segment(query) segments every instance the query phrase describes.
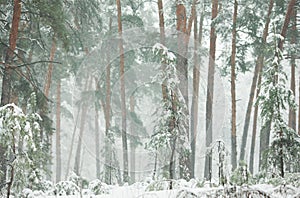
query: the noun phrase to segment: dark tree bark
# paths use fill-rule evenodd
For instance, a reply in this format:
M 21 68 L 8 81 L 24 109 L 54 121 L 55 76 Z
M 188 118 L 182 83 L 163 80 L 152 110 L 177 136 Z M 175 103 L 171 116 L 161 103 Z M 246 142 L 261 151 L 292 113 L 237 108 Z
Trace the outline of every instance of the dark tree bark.
M 212 125 L 213 127 L 213 112 L 214 80 L 215 67 L 216 51 L 216 41 L 217 37 L 215 32 L 215 28 L 213 23 L 211 23 L 210 38 L 210 47 L 209 54 L 210 56 L 208 69 L 207 90 L 206 111 L 206 148 L 208 148 L 211 146 L 213 134 Z M 205 160 L 205 164 L 204 175 L 205 179 L 211 181 L 212 156 L 211 152 L 207 152 Z M 211 21 L 212 21 L 217 17 L 218 11 L 218 0 L 213 0 L 212 3 L 212 16 Z
M 293 54 L 291 54 L 291 83 L 290 88 L 293 93 L 294 97 L 295 95 L 295 89 L 296 85 L 295 80 L 295 74 L 296 62 L 295 57 L 296 55 L 293 51 Z M 296 44 L 296 40 L 297 28 L 296 24 L 297 20 L 296 18 L 297 14 L 296 13 L 296 9 L 294 9 L 292 19 L 292 29 L 291 34 L 292 32 L 291 39 L 291 45 Z M 296 110 L 291 108 L 289 110 L 289 115 L 288 126 L 295 130 L 296 132 Z
M 9 40 L 9 47 L 6 52 L 5 58 L 5 62 L 2 80 L 1 104 L 1 106 L 3 106 L 10 103 L 11 101 L 11 96 L 13 87 L 12 86 L 12 78 L 13 72 L 12 67 L 14 55 L 14 52 L 16 48 L 18 36 L 18 32 L 20 19 L 21 15 L 21 0 L 14 0 L 13 16 L 12 23 L 10 31 Z M 0 179 L 0 184 L 5 183 L 6 173 L 7 167 L 6 158 L 7 160 L 6 152 L 6 148 L 4 145 L 0 145 L 0 169 L 3 173 L 3 175 Z
M 237 16 L 238 5 L 237 0 L 235 0 L 234 3 L 233 25 L 232 36 L 232 45 L 231 64 L 231 89 L 232 109 L 231 128 L 231 158 L 232 170 L 235 170 L 237 166 L 237 150 L 236 131 L 236 83 L 235 85 L 236 77 L 236 64 L 235 60 L 236 56 L 236 40 L 237 32 L 236 28 Z
M 116 0 L 118 13 L 118 25 L 119 39 L 120 59 L 120 89 L 121 99 L 122 119 L 122 137 L 123 157 L 123 168 L 124 170 L 123 175 L 123 179 L 124 183 L 129 181 L 128 168 L 128 147 L 127 142 L 126 123 L 126 106 L 125 89 L 124 70 L 124 54 L 122 30 L 122 20 L 121 22 L 122 15 L 121 8 L 121 4 L 120 0 Z

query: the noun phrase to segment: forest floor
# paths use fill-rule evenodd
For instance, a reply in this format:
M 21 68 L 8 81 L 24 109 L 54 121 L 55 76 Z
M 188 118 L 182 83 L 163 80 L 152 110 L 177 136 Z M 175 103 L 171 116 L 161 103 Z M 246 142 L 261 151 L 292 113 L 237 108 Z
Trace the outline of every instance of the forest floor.
M 295 188 L 291 186 L 287 185 L 283 185 L 275 187 L 273 185 L 265 184 L 254 185 L 248 186 L 249 185 L 237 186 L 229 186 L 211 187 L 207 186 L 201 187 L 173 187 L 177 189 L 169 190 L 165 190 L 164 185 L 152 186 L 153 187 L 146 186 L 142 183 L 138 183 L 128 186 L 107 186 L 108 188 L 105 194 L 95 195 L 86 190 L 82 190 L 82 195 L 48 196 L 46 198 L 57 198 L 57 197 L 64 198 L 126 198 L 195 198 L 197 197 L 202 198 L 229 197 L 227 198 L 236 197 L 245 197 L 258 198 L 262 197 L 275 198 L 300 198 L 300 188 Z M 44 196 L 34 196 L 37 197 L 45 198 Z M 156 188 L 161 188 L 161 190 L 154 189 Z

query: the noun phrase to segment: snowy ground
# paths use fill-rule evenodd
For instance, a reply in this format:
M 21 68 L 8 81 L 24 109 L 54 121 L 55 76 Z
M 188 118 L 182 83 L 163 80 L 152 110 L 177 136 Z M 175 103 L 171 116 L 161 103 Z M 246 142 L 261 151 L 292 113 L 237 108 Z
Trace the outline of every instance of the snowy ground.
M 280 198 L 300 198 L 300 189 L 295 188 L 291 186 L 284 186 L 274 187 L 271 185 L 267 185 L 262 184 L 258 185 L 237 187 L 218 187 L 210 188 L 212 187 L 191 188 L 187 188 L 183 187 L 178 189 L 172 190 L 150 191 L 146 191 L 146 186 L 140 186 L 136 185 L 119 187 L 120 186 L 110 186 L 109 194 L 97 195 L 86 195 L 80 196 L 81 195 L 58 196 L 36 196 L 34 197 L 47 198 L 58 198 L 56 197 L 65 198 L 81 198 L 79 197 L 88 198 L 191 198 L 198 197 L 202 198 L 211 197 L 248 197 L 257 198 L 261 197 Z M 83 191 L 83 194 L 88 194 L 88 191 Z

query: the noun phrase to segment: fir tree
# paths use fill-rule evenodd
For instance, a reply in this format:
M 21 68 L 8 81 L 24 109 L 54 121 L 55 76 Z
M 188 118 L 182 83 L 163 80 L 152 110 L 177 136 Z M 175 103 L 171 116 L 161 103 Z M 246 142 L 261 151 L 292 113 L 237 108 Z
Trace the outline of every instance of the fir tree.
M 285 39 L 280 35 L 274 35 L 275 44 L 274 55 L 273 59 L 268 61 L 269 63 L 264 73 L 264 80 L 261 85 L 262 92 L 257 101 L 261 108 L 261 115 L 263 119 L 263 130 L 270 122 L 271 124 L 270 132 L 274 135 L 270 146 L 265 153 L 262 167 L 266 172 L 270 172 L 274 175 L 279 175 L 284 178 L 285 167 L 288 162 L 291 166 L 296 165 L 292 159 L 297 157 L 297 153 L 300 149 L 300 145 L 299 138 L 294 130 L 290 128 L 284 116 L 284 112 L 288 110 L 288 107 L 295 108 L 296 106 L 293 93 L 287 87 L 287 76 L 283 69 L 281 62 L 283 58 L 282 52 L 279 48 L 276 41 L 277 37 L 280 39 Z

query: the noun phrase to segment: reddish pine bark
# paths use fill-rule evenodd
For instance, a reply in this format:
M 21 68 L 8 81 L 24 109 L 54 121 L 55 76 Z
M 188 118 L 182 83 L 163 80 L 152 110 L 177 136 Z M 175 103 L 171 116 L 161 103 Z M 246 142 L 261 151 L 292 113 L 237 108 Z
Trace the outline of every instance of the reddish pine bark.
M 217 38 L 214 25 L 212 24 L 211 23 L 210 38 L 210 47 L 209 54 L 210 56 L 208 68 L 207 90 L 206 111 L 206 148 L 208 148 L 211 146 L 213 134 L 212 125 L 213 127 L 213 112 L 214 82 L 215 65 L 216 55 L 216 40 Z M 210 181 L 212 177 L 211 173 L 212 169 L 212 156 L 210 152 L 206 153 L 205 164 L 204 175 L 205 179 Z M 213 0 L 212 3 L 212 14 L 211 21 L 212 21 L 217 17 L 218 11 L 218 0 Z
M 122 120 L 122 137 L 123 157 L 123 170 L 124 168 L 123 175 L 123 179 L 124 183 L 129 181 L 128 168 L 128 147 L 127 143 L 126 124 L 126 104 L 125 89 L 124 70 L 124 61 L 125 63 L 124 54 L 122 30 L 122 20 L 121 22 L 122 15 L 121 8 L 121 4 L 120 0 L 116 0 L 117 5 L 118 17 L 118 27 L 119 39 L 120 59 L 120 88 L 121 100 Z
M 251 87 L 250 94 L 248 102 L 246 114 L 245 118 L 243 131 L 241 148 L 240 155 L 240 160 L 245 160 L 245 151 L 247 140 L 251 114 L 253 106 L 255 91 L 257 87 L 257 81 L 261 72 L 263 65 L 264 60 L 264 56 L 262 52 L 257 58 L 253 77 Z M 274 3 L 274 1 L 270 0 L 268 11 L 268 12 L 265 25 L 262 38 L 263 42 L 263 46 L 266 42 L 266 39 L 268 35 L 269 26 L 270 20 L 270 15 L 272 11 Z

